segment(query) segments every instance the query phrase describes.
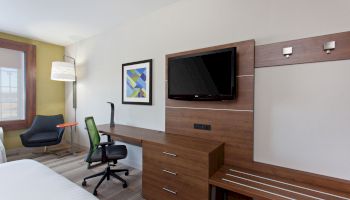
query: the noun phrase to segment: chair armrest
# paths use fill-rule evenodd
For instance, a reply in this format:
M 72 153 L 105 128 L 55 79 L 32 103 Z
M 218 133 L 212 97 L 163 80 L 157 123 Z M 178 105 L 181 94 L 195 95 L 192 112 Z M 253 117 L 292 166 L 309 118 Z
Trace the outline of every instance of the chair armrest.
M 113 141 L 110 135 L 105 133 L 102 133 L 103 136 L 107 136 L 108 138 L 108 142 L 113 142 Z
M 103 142 L 99 144 L 99 145 L 103 147 L 107 145 L 113 145 L 115 143 L 113 142 Z
M 112 145 L 115 143 L 113 142 L 103 142 L 98 145 L 101 146 L 102 150 L 102 162 L 104 163 L 108 161 L 108 158 L 106 152 L 106 145 Z

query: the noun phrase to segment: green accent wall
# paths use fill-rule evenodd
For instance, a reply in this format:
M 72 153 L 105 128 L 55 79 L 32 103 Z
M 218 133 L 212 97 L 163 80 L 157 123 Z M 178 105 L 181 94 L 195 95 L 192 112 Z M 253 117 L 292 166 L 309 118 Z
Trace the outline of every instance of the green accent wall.
M 0 38 L 12 40 L 20 42 L 31 44 L 36 46 L 36 110 L 37 114 L 48 115 L 61 114 L 65 114 L 65 87 L 64 82 L 57 81 L 53 81 L 50 79 L 51 71 L 51 62 L 57 60 L 63 60 L 64 52 L 64 47 L 62 46 L 52 44 L 17 36 L 12 35 L 0 32 Z M 19 136 L 24 130 L 11 131 L 5 132 L 4 141 L 5 148 L 9 149 L 14 148 L 22 147 L 22 145 Z

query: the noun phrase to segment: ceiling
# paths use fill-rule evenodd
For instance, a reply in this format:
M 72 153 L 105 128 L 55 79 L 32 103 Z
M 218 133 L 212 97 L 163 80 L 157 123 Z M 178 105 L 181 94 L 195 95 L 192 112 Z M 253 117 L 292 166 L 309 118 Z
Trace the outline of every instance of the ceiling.
M 173 3 L 178 0 L 0 0 L 0 32 L 4 32 L 65 46 L 87 38 L 109 29 L 125 23 L 130 20 L 141 16 Z

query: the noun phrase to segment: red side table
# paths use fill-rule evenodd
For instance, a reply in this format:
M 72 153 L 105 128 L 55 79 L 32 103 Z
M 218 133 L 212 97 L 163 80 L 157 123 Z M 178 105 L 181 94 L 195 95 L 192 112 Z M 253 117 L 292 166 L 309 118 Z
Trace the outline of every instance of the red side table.
M 76 122 L 66 122 L 68 123 L 59 124 L 55 127 L 59 128 L 63 128 L 70 127 L 71 132 L 70 130 L 71 140 L 70 139 L 71 146 L 71 153 L 74 155 L 75 154 L 74 149 L 73 134 L 73 127 L 77 126 L 79 124 Z

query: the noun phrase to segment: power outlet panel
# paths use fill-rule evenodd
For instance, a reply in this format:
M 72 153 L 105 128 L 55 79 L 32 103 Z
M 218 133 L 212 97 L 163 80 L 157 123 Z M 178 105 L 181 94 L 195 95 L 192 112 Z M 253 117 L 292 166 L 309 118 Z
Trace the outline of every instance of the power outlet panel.
M 197 129 L 210 131 L 211 129 L 211 125 L 205 124 L 199 124 L 195 123 L 194 125 L 194 129 Z

